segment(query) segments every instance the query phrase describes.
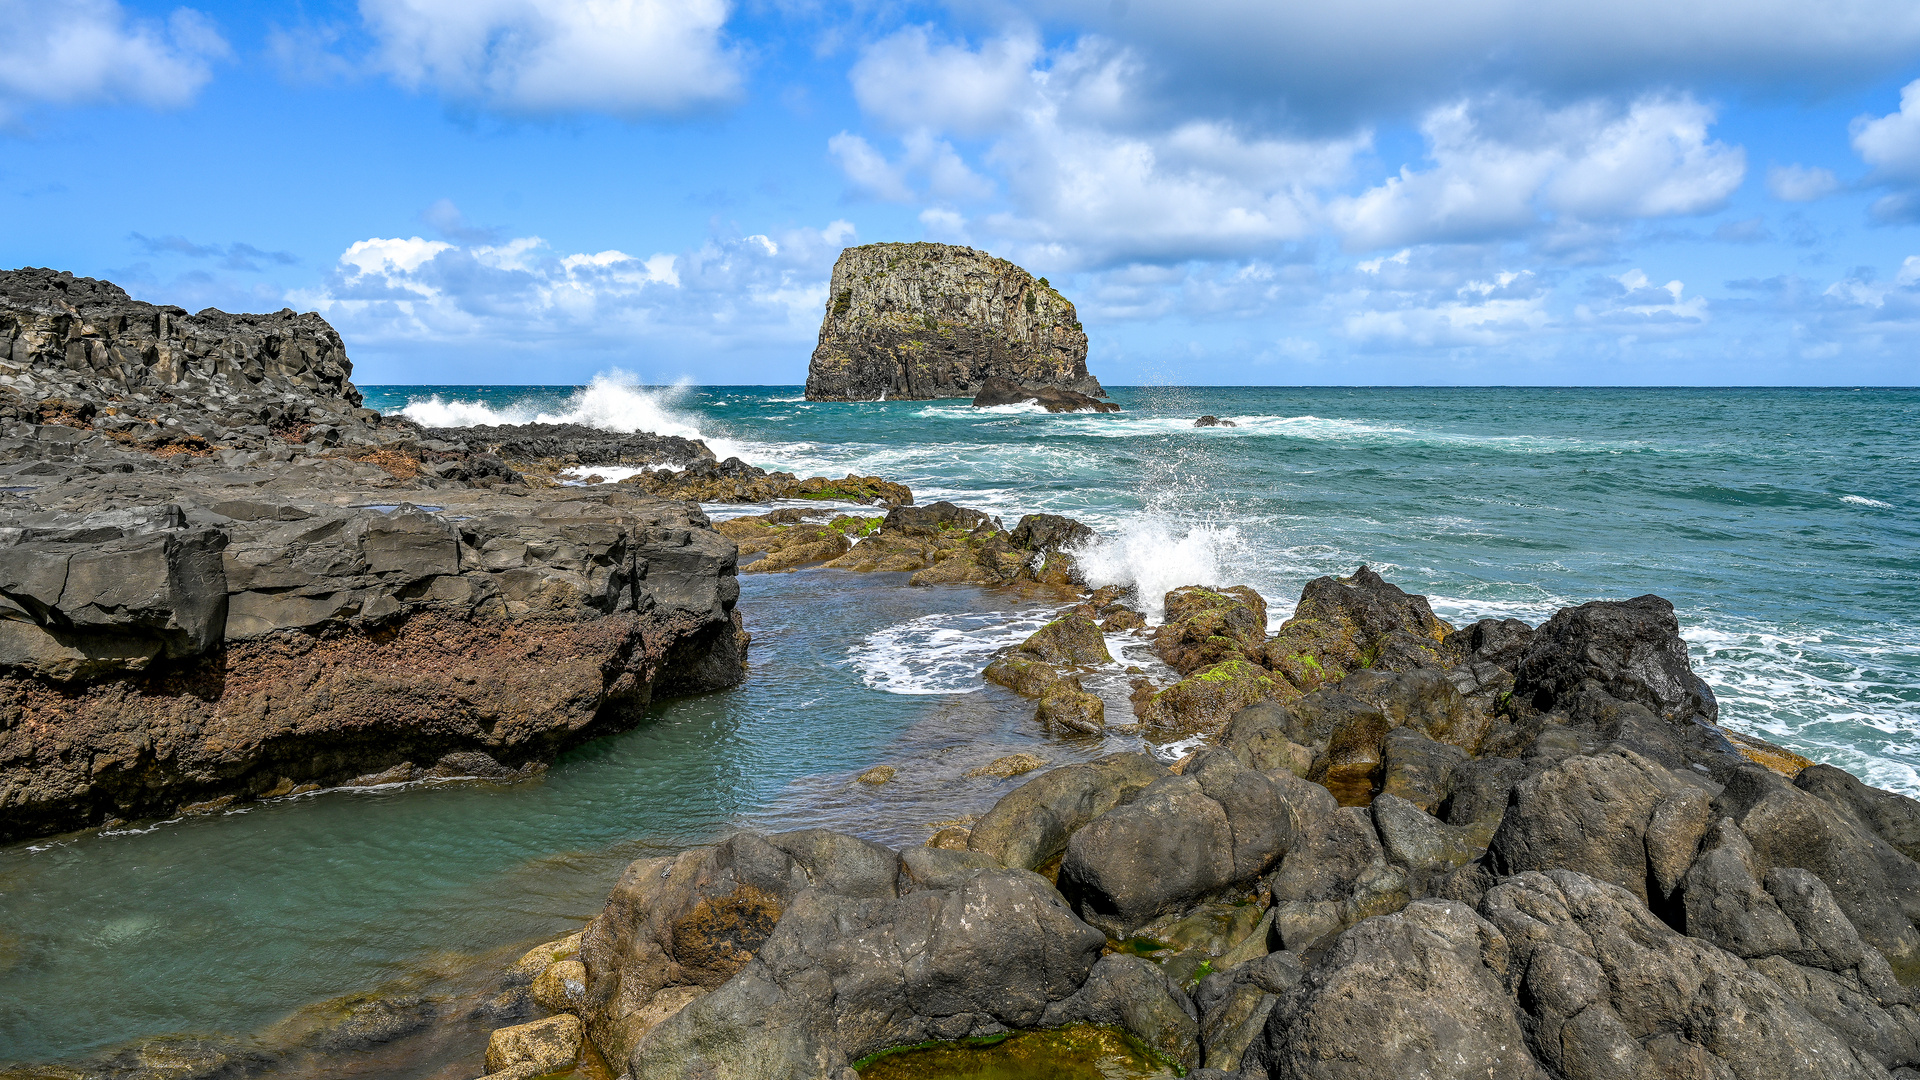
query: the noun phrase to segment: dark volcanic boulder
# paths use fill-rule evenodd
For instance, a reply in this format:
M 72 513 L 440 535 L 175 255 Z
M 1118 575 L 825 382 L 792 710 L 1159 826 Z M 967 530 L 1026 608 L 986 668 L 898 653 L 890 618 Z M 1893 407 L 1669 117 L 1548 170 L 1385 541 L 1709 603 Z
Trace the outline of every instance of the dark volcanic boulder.
M 1284 790 L 1265 775 L 1243 767 L 1228 754 L 1209 750 L 1195 756 L 1184 775 L 1161 778 L 1129 802 L 1111 809 L 1071 835 L 1059 873 L 1060 889 L 1084 919 L 1116 938 L 1125 938 L 1151 921 L 1252 882 L 1284 855 L 1293 841 L 1295 813 Z
M 1257 592 L 1246 585 L 1217 590 L 1198 586 L 1187 586 L 1167 592 L 1164 597 L 1164 623 L 1154 631 L 1153 646 L 1155 653 L 1184 676 L 1224 661 L 1247 658 L 1258 651 L 1266 635 L 1266 602 Z
M 1514 669 L 1517 696 L 1543 712 L 1565 707 L 1589 683 L 1619 701 L 1642 705 L 1672 724 L 1696 720 L 1712 724 L 1718 717 L 1717 703 L 1708 685 L 1692 672 L 1671 603 L 1657 596 L 1648 595 L 1625 601 L 1595 601 L 1561 611 L 1536 631 Z
M 720 844 L 632 864 L 612 891 L 605 909 L 585 931 L 580 951 L 588 975 L 583 1010 L 594 1042 L 616 1060 L 625 1056 L 655 1024 L 691 999 L 726 984 L 754 958 L 797 895 L 815 885 L 841 895 L 875 899 L 894 898 L 901 873 L 900 857 L 888 849 L 823 829 L 768 836 L 744 832 Z
M 805 396 L 810 400 L 844 401 L 973 397 L 988 378 L 998 376 L 1024 388 L 1053 387 L 1091 396 L 1102 392 L 1086 366 L 1087 339 L 1072 305 L 1046 283 L 1009 262 L 969 248 L 927 243 L 880 243 L 844 249 L 834 265 L 818 346 L 810 362 Z
M 1463 904 L 1424 899 L 1395 914 L 1368 920 L 1346 933 L 1271 1014 L 1261 1038 L 1247 1051 L 1246 1062 L 1276 1080 L 1365 1080 L 1393 1077 L 1419 1077 L 1425 1080 L 1539 1080 L 1540 1072 L 1528 1048 L 1519 1013 L 1507 991 L 1508 949 L 1498 930 Z
M 1003 866 L 1037 870 L 1064 854 L 1070 835 L 1114 807 L 1136 798 L 1141 791 L 1170 773 L 1147 753 L 1115 753 L 1088 762 L 1051 769 L 1003 796 L 972 828 L 969 849 L 993 858 Z
M 1101 934 L 1076 919 L 1045 880 L 1025 870 L 980 870 L 950 889 L 917 891 L 896 899 L 857 899 L 814 888 L 798 895 L 752 961 L 716 991 L 698 998 L 653 1028 L 623 1057 L 633 1076 L 661 1080 L 817 1080 L 843 1074 L 848 1062 L 890 1047 L 1039 1026 L 1054 1004 L 1070 999 L 1085 985 L 1105 942 Z
M 1488 891 L 1480 910 L 1500 933 L 1518 1005 L 1525 1010 L 1530 1044 L 1542 1062 L 1564 1077 L 1702 1076 L 1786 1080 L 1790 1077 L 1885 1077 L 1884 1066 L 1861 1058 L 1839 1035 L 1792 1002 L 1777 983 L 1723 950 L 1671 930 L 1624 889 L 1563 869 L 1523 874 Z
M 1264 664 L 1304 691 L 1319 689 L 1363 668 L 1402 670 L 1423 666 L 1442 666 L 1438 652 L 1451 628 L 1433 615 L 1425 597 L 1403 592 L 1363 565 L 1349 578 L 1322 577 L 1307 583 L 1294 614 L 1262 648 Z
M 447 442 L 462 442 L 510 462 L 530 464 L 545 461 L 557 465 L 686 466 L 716 459 L 710 449 L 700 440 L 641 432 L 609 431 L 578 424 L 533 423 L 513 425 L 479 425 L 457 428 L 426 429 L 425 435 Z
M 1109 402 L 1104 402 L 1086 394 L 1050 386 L 1026 387 L 996 376 L 986 379 L 971 403 L 976 407 L 990 407 L 1035 402 L 1051 413 L 1089 411 L 1105 413 L 1119 411 L 1119 405 Z

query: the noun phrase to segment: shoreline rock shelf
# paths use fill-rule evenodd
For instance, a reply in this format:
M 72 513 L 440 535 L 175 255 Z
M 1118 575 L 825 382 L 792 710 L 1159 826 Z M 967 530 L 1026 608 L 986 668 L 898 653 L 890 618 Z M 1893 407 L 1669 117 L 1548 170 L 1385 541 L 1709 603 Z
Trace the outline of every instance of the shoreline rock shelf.
M 0 841 L 346 783 L 389 783 L 429 777 L 515 778 L 590 737 L 633 725 L 652 698 L 735 685 L 743 676 L 747 637 L 737 611 L 736 549 L 695 506 L 620 489 L 534 488 L 494 453 L 435 438 L 410 422 L 364 409 L 338 338 L 318 315 L 195 315 L 133 301 L 113 285 L 49 271 L 0 272 L 0 475 L 12 478 L 0 496 Z M 518 436 L 544 453 L 555 434 L 543 428 Z M 691 442 L 658 452 L 712 456 Z
M 1037 772 L 968 827 L 944 828 L 928 847 L 894 850 L 834 832 L 740 833 L 720 844 L 634 864 L 580 943 L 586 990 L 576 1011 L 613 1068 L 660 1080 L 855 1080 L 853 1064 L 893 1047 L 1091 1024 L 1120 1030 L 1192 1076 L 1218 1080 L 1393 1077 L 1601 1080 L 1616 1077 L 1911 1077 L 1920 1074 L 1920 899 L 1920 804 L 1753 739 L 1724 737 L 1711 690 L 1691 672 L 1670 606 L 1655 596 L 1567 608 L 1536 629 L 1508 619 L 1451 631 L 1425 604 L 1366 573 L 1309 583 L 1295 620 L 1267 640 L 1263 600 L 1250 590 L 1176 590 L 1156 640 L 1172 665 L 1199 671 L 1276 656 L 1319 681 L 1236 709 L 1201 748 L 1171 767 L 1137 752 Z M 1067 616 L 997 663 L 1098 664 L 1085 612 Z

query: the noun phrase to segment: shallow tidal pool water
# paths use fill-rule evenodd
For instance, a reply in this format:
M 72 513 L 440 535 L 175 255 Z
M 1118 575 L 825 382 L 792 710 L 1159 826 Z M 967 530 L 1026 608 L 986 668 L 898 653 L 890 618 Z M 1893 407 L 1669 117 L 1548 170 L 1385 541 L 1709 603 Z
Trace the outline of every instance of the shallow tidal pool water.
M 1157 1080 L 1177 1077 L 1179 1073 L 1162 1062 L 1141 1042 L 1124 1031 L 1081 1024 L 1053 1030 L 1022 1032 L 1003 1037 L 964 1040 L 892 1051 L 865 1061 L 856 1068 L 863 1080 Z
M 742 609 L 753 638 L 748 679 L 735 689 L 655 704 L 639 727 L 570 750 L 545 774 L 519 783 L 447 782 L 321 792 L 238 807 L 233 812 L 70 834 L 0 848 L 0 1064 L 80 1059 L 132 1041 L 170 1033 L 258 1038 L 267 1045 L 288 1016 L 335 996 L 371 992 L 451 996 L 443 1022 L 487 993 L 490 982 L 528 946 L 577 930 L 598 912 L 628 862 L 713 841 L 733 829 L 836 828 L 894 846 L 923 843 L 940 825 L 985 809 L 1024 777 L 965 779 L 965 770 L 1023 751 L 1058 765 L 1140 745 L 1138 738 L 1050 737 L 1033 722 L 1033 704 L 978 679 L 992 650 L 1028 634 L 1051 606 L 966 586 L 907 587 L 904 575 L 812 571 L 743 577 Z M 468 1080 L 486 1043 L 483 1027 L 464 1035 L 443 1024 L 446 1046 L 394 1047 L 313 1075 Z M 893 782 L 872 788 L 853 777 L 876 763 L 895 766 Z M 290 1065 L 271 1076 L 306 1075 Z

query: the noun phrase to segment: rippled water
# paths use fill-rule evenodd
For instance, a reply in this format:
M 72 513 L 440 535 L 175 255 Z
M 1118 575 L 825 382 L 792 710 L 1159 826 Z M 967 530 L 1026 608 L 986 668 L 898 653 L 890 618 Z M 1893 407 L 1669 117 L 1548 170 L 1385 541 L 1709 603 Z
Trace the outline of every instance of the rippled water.
M 795 387 L 639 392 L 612 379 L 594 388 L 370 388 L 368 404 L 442 422 L 545 417 L 703 436 L 719 450 L 797 473 L 873 472 L 911 485 L 922 502 L 945 497 L 1011 517 L 1040 509 L 1073 514 L 1103 530 L 1104 543 L 1084 560 L 1102 579 L 1136 581 L 1150 594 L 1186 582 L 1252 583 L 1283 619 L 1304 581 L 1367 561 L 1456 621 L 1495 613 L 1539 620 L 1563 604 L 1657 592 L 1676 603 L 1697 665 L 1721 698 L 1725 720 L 1892 787 L 1920 792 L 1920 408 L 1918 391 L 1225 389 L 1118 390 L 1123 414 L 1052 416 L 1019 407 L 981 411 L 957 402 L 806 404 Z M 626 860 L 707 839 L 738 822 L 773 828 L 827 823 L 892 843 L 919 842 L 939 823 L 982 808 L 1018 781 L 962 780 L 965 770 L 1019 749 L 1064 762 L 1131 745 L 1124 738 L 1050 740 L 1030 724 L 1031 706 L 977 680 L 984 657 L 1044 615 L 998 594 L 962 587 L 910 589 L 899 576 L 810 572 L 743 578 L 754 672 L 740 689 L 656 706 L 643 727 L 575 750 L 540 781 L 321 793 L 218 816 L 0 848 L 0 1060 L 51 1060 L 169 1030 L 253 1032 L 307 1002 L 396 980 L 430 981 L 503 947 L 569 929 L 593 914 Z M 386 1073 L 456 1078 L 478 1061 L 470 1057 Z M 876 762 L 899 769 L 895 782 L 872 790 L 851 777 Z M 1235 429 L 1193 429 L 1202 412 L 1236 419 Z M 1117 674 L 1098 687 L 1120 711 L 1126 689 Z
M 1253 584 L 1284 618 L 1306 580 L 1368 562 L 1402 587 L 1428 594 L 1449 621 L 1506 614 L 1537 622 L 1566 604 L 1656 592 L 1676 604 L 1697 666 L 1718 693 L 1726 721 L 1895 789 L 1920 793 L 1920 394 L 1912 389 L 1137 388 L 1116 390 L 1122 414 L 1048 415 L 1029 405 L 977 410 L 963 402 L 805 403 L 797 387 L 731 387 L 642 392 L 608 378 L 589 388 L 378 387 L 368 403 L 429 419 L 548 416 L 615 427 L 668 424 L 760 466 L 807 473 L 873 472 L 911 485 L 922 502 L 942 497 L 1009 516 L 1043 509 L 1078 516 L 1104 530 L 1109 543 L 1088 562 L 1111 580 L 1138 581 L 1149 596 L 1192 581 Z M 1235 420 L 1236 428 L 1192 428 L 1202 413 Z

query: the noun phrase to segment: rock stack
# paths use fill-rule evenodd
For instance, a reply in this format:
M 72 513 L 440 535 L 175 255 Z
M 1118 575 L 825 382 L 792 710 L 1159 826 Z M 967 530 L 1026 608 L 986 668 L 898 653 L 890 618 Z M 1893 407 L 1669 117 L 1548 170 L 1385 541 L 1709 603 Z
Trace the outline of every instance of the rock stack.
M 994 376 L 1026 389 L 1054 388 L 1097 397 L 1104 393 L 1087 368 L 1087 337 L 1073 306 L 1045 281 L 1009 262 L 970 248 L 927 243 L 880 243 L 845 249 L 835 263 L 817 348 L 812 355 L 806 387 L 808 400 L 853 401 L 974 397 Z

